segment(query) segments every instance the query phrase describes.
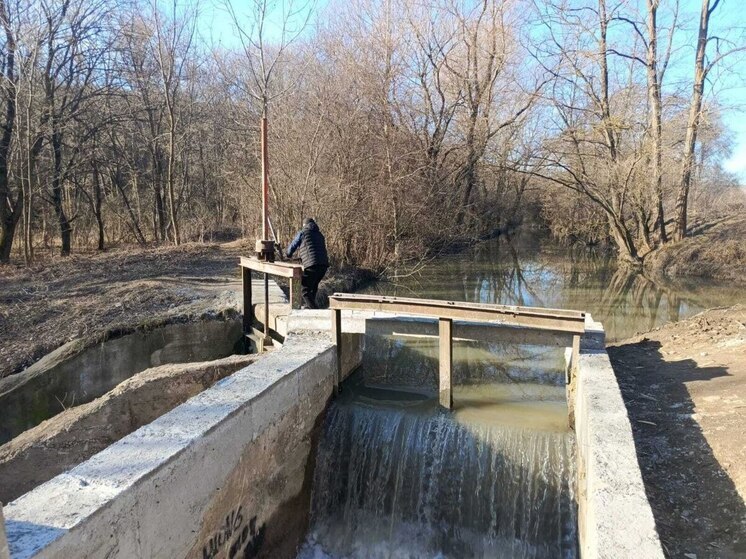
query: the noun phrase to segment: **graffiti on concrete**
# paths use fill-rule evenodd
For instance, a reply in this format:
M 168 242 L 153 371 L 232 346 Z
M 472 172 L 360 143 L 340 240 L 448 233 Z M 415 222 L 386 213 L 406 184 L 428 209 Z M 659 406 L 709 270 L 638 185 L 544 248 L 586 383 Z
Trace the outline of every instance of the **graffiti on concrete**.
M 224 522 L 210 537 L 202 550 L 202 559 L 215 559 L 225 547 L 230 543 L 227 556 L 231 559 L 239 558 L 248 559 L 255 557 L 264 539 L 265 525 L 260 526 L 257 530 L 257 516 L 252 517 L 248 524 L 244 524 L 242 505 L 233 510 L 225 517 Z
M 266 526 L 262 525 L 257 531 L 256 524 L 256 517 L 252 517 L 247 527 L 246 525 L 231 546 L 229 554 L 229 559 L 234 559 L 237 557 L 243 559 L 252 559 L 256 557 L 264 539 Z

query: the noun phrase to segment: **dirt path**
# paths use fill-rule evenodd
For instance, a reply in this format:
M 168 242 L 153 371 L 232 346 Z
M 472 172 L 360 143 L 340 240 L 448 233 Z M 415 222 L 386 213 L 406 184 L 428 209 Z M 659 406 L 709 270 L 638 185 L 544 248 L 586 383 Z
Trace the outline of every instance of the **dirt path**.
M 693 559 L 746 557 L 746 377 L 746 305 L 740 305 L 727 309 L 713 309 L 682 322 L 667 325 L 644 335 L 610 346 L 608 351 L 619 381 L 631 421 L 639 462 L 660 535 L 669 557 Z

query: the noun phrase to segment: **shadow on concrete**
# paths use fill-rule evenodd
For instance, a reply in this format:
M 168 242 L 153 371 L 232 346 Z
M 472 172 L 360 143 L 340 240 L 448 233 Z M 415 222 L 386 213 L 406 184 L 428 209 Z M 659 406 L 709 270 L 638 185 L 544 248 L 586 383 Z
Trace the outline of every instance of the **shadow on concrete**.
M 644 339 L 640 342 L 608 347 L 608 352 L 619 383 L 630 420 L 642 476 L 664 549 L 668 557 L 701 559 L 706 557 L 731 558 L 746 556 L 746 508 L 731 479 L 716 458 L 698 422 L 694 419 L 695 407 L 686 384 L 695 381 L 709 381 L 730 375 L 725 367 L 700 367 L 694 360 L 664 361 L 660 342 Z

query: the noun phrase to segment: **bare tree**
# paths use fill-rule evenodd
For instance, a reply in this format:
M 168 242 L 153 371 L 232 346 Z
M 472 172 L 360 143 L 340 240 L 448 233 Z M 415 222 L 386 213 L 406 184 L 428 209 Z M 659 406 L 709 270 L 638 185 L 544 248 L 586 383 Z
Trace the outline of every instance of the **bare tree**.
M 720 0 L 702 0 L 698 29 L 691 100 L 683 149 L 681 175 L 676 203 L 676 210 L 674 240 L 682 240 L 687 234 L 687 218 L 689 193 L 694 165 L 695 148 L 701 120 L 705 83 L 710 73 L 715 66 L 724 59 L 736 53 L 746 50 L 746 46 L 731 43 L 717 36 L 710 36 L 710 19 L 720 4 Z M 715 43 L 715 52 L 708 57 L 708 46 L 711 41 Z

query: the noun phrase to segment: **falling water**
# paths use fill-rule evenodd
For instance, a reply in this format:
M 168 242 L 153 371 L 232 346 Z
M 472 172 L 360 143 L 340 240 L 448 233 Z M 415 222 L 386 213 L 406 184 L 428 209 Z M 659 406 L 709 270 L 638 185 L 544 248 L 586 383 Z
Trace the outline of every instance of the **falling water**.
M 347 381 L 342 395 L 329 408 L 317 454 L 309 535 L 299 555 L 300 559 L 343 558 L 477 557 L 482 558 L 572 558 L 577 556 L 576 509 L 573 491 L 574 469 L 574 440 L 569 429 L 563 387 L 526 382 L 484 382 L 455 387 L 453 412 L 440 411 L 430 389 L 366 383 L 374 374 L 362 370 Z

